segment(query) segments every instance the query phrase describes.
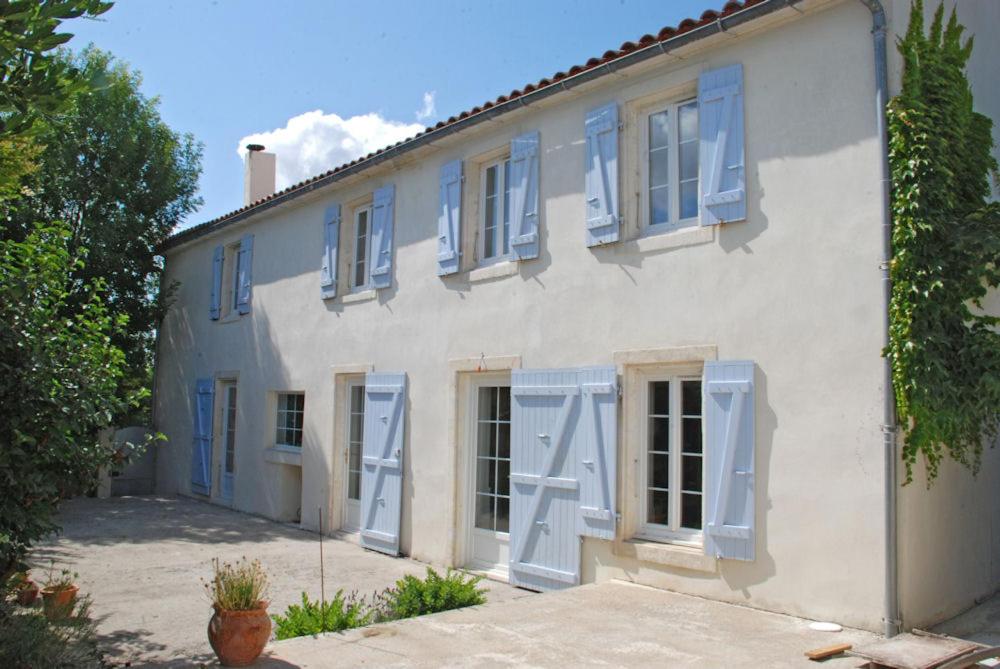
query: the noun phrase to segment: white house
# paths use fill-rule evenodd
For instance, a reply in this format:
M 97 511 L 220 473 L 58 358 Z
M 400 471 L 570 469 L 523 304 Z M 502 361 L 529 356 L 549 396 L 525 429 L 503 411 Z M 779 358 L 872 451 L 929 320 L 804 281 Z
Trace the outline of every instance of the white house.
M 315 528 L 321 510 L 328 529 L 354 532 L 369 549 L 477 570 L 539 591 L 617 578 L 750 606 L 878 630 L 930 624 L 974 603 L 1000 585 L 1000 452 L 988 451 L 979 478 L 950 465 L 930 491 L 921 480 L 901 489 L 894 440 L 885 425 L 883 260 L 886 209 L 881 103 L 898 89 L 901 71 L 893 37 L 904 32 L 910 3 L 849 0 L 748 0 L 668 28 L 449 119 L 405 141 L 274 194 L 274 158 L 257 147 L 248 154 L 247 206 L 176 234 L 165 244 L 166 280 L 181 284 L 160 333 L 154 423 L 170 440 L 158 453 L 156 488 Z M 969 68 L 979 109 L 1000 120 L 997 40 L 979 39 Z M 959 16 L 970 31 L 990 36 L 1000 29 L 1000 3 L 962 0 Z M 880 90 L 878 72 L 887 63 L 888 91 Z

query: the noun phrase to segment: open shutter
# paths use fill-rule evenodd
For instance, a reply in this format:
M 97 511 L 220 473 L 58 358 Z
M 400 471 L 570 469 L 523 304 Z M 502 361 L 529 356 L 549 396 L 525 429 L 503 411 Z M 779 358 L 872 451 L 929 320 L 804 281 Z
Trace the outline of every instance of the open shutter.
M 238 284 L 238 294 L 237 307 L 239 314 L 246 314 L 250 312 L 252 292 L 252 270 L 253 244 L 254 238 L 252 234 L 246 234 L 242 237 L 239 250 L 240 258 L 238 265 L 239 269 Z
M 337 292 L 338 254 L 340 219 L 340 204 L 336 203 L 327 207 L 324 214 L 324 247 L 320 279 L 321 295 L 323 299 L 329 299 L 335 297 Z
M 710 361 L 705 364 L 703 390 L 705 420 L 707 516 L 704 535 L 704 552 L 710 556 L 748 561 L 755 560 L 754 449 L 754 363 L 749 361 Z
M 700 145 L 701 225 L 710 225 L 746 219 L 746 203 L 744 157 L 743 69 L 741 63 L 702 73 L 699 78 L 699 91 L 698 96 Z
M 614 368 L 552 370 L 512 370 L 511 459 L 510 584 L 537 590 L 548 590 L 568 587 L 580 583 L 580 537 L 585 535 L 613 540 L 615 533 L 615 479 L 617 394 Z
M 373 196 L 372 231 L 372 239 L 371 246 L 372 252 L 370 276 L 372 288 L 387 288 L 392 284 L 393 243 L 394 211 L 394 185 L 390 184 L 375 191 Z
M 221 315 L 221 301 L 223 272 L 224 252 L 224 247 L 220 245 L 215 247 L 213 252 L 212 267 L 212 279 L 210 299 L 210 318 L 217 321 Z
M 540 136 L 536 130 L 514 138 L 511 143 L 510 171 L 511 213 L 510 244 L 513 258 L 517 260 L 536 258 L 539 252 L 539 223 L 538 204 L 539 182 L 539 155 Z
M 211 472 L 213 427 L 212 422 L 214 399 L 214 381 L 210 378 L 197 379 L 196 386 L 194 413 L 191 483 L 192 492 L 207 495 L 211 494 Z
M 586 241 L 588 247 L 614 242 L 619 239 L 618 150 L 618 105 L 613 103 L 588 112 L 585 122 L 586 156 L 585 181 L 586 213 Z
M 439 276 L 455 273 L 459 270 L 460 257 L 462 161 L 456 160 L 443 165 L 440 172 L 440 206 L 438 226 L 439 246 L 437 258 Z
M 402 496 L 402 461 L 404 438 L 404 416 L 406 396 L 406 373 L 367 373 L 366 378 L 362 458 L 361 543 L 364 547 L 392 555 L 398 555 Z

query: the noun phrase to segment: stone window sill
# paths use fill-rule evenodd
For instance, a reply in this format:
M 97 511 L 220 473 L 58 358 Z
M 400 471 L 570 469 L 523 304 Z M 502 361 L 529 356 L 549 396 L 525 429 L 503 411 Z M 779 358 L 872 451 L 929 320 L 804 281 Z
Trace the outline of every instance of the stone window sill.
M 630 557 L 640 561 L 706 573 L 717 573 L 717 561 L 713 558 L 704 554 L 701 549 L 665 543 L 638 538 L 615 542 L 615 553 L 625 557 Z
M 344 295 L 341 300 L 342 304 L 347 304 L 364 302 L 376 299 L 377 295 L 377 289 L 367 289 L 364 290 Z
M 714 240 L 715 226 L 693 226 L 689 228 L 685 228 L 669 232 L 652 234 L 632 240 L 638 252 L 642 253 L 682 247 L 709 243 Z
M 264 457 L 265 461 L 275 464 L 282 464 L 296 466 L 301 466 L 301 449 L 285 446 L 277 445 L 264 450 Z
M 480 267 L 473 269 L 468 272 L 468 279 L 470 283 L 481 282 L 518 274 L 518 261 L 502 261 L 493 264 Z

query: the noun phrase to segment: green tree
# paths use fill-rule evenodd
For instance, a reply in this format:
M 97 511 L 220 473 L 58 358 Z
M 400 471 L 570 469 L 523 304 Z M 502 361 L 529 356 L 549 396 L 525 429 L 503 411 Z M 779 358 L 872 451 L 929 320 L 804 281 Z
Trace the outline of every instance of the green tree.
M 67 250 L 71 233 L 65 224 L 37 225 L 23 241 L 0 241 L 0 405 L 4 408 L 0 427 L 0 569 L 0 583 L 5 581 L 33 542 L 58 528 L 53 520 L 60 498 L 86 490 L 94 484 L 100 468 L 113 462 L 114 450 L 97 439 L 99 430 L 112 425 L 113 417 L 126 409 L 119 387 L 125 368 L 124 354 L 111 342 L 111 336 L 124 326 L 124 317 L 113 318 L 104 303 L 99 282 L 86 290 L 86 297 L 67 315 L 67 300 L 80 293 L 69 272 L 81 263 Z
M 131 391 L 150 386 L 155 332 L 165 307 L 159 284 L 162 268 L 155 251 L 177 224 L 198 207 L 197 184 L 200 173 L 201 148 L 190 135 L 177 134 L 160 118 L 157 98 L 147 98 L 140 92 L 141 77 L 105 52 L 90 48 L 72 60 L 60 60 L 87 80 L 100 83 L 96 88 L 75 93 L 65 114 L 39 125 L 38 140 L 45 147 L 39 157 L 40 168 L 29 180 L 32 194 L 19 200 L 12 220 L 21 235 L 37 220 L 63 220 L 71 227 L 70 251 L 87 261 L 73 272 L 73 279 L 81 286 L 91 285 L 98 279 L 104 280 L 111 311 L 128 317 L 128 326 L 114 334 L 113 342 L 125 352 L 127 365 L 124 387 Z M 68 308 L 76 309 L 88 299 L 84 289 L 67 301 Z
M 1000 284 L 1000 203 L 988 203 L 991 175 L 996 178 L 997 164 L 992 155 L 991 119 L 973 111 L 973 95 L 964 70 L 973 49 L 973 39 L 964 40 L 954 9 L 945 25 L 943 5 L 937 10 L 929 30 L 925 35 L 922 0 L 916 0 L 911 7 L 909 29 L 898 45 L 904 64 L 901 93 L 888 104 L 894 231 L 891 269 L 890 342 L 886 352 L 892 364 L 898 416 L 906 432 L 903 456 L 909 481 L 918 456 L 924 457 L 930 481 L 936 477 L 940 463 L 946 455 L 977 472 L 984 443 L 997 438 L 1000 393 L 1000 320 L 983 312 L 982 299 Z
M 36 120 L 59 114 L 72 94 L 87 89 L 87 84 L 66 60 L 54 58 L 53 51 L 73 37 L 71 33 L 57 32 L 62 22 L 68 19 L 98 16 L 111 8 L 112 3 L 98 0 L 8 0 L 0 4 L 0 136 L 25 133 Z

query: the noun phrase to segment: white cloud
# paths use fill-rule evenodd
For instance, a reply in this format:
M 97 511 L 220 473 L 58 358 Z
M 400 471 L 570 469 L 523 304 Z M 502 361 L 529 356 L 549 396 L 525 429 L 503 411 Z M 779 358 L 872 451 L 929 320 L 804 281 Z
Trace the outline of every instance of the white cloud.
M 425 122 L 436 114 L 436 110 L 435 101 L 436 91 L 431 91 L 423 93 L 423 105 L 422 109 L 416 112 L 416 119 L 421 122 Z
M 406 123 L 389 120 L 374 112 L 345 119 L 334 113 L 325 114 L 322 110 L 314 110 L 290 118 L 284 127 L 243 137 L 239 142 L 237 150 L 241 157 L 245 155 L 247 144 L 255 143 L 264 145 L 268 151 L 277 153 L 277 190 L 282 189 L 407 138 L 413 136 L 424 129 L 424 125 L 417 123 Z M 433 92 L 424 96 L 424 110 L 428 109 L 428 95 L 431 110 L 433 110 Z

